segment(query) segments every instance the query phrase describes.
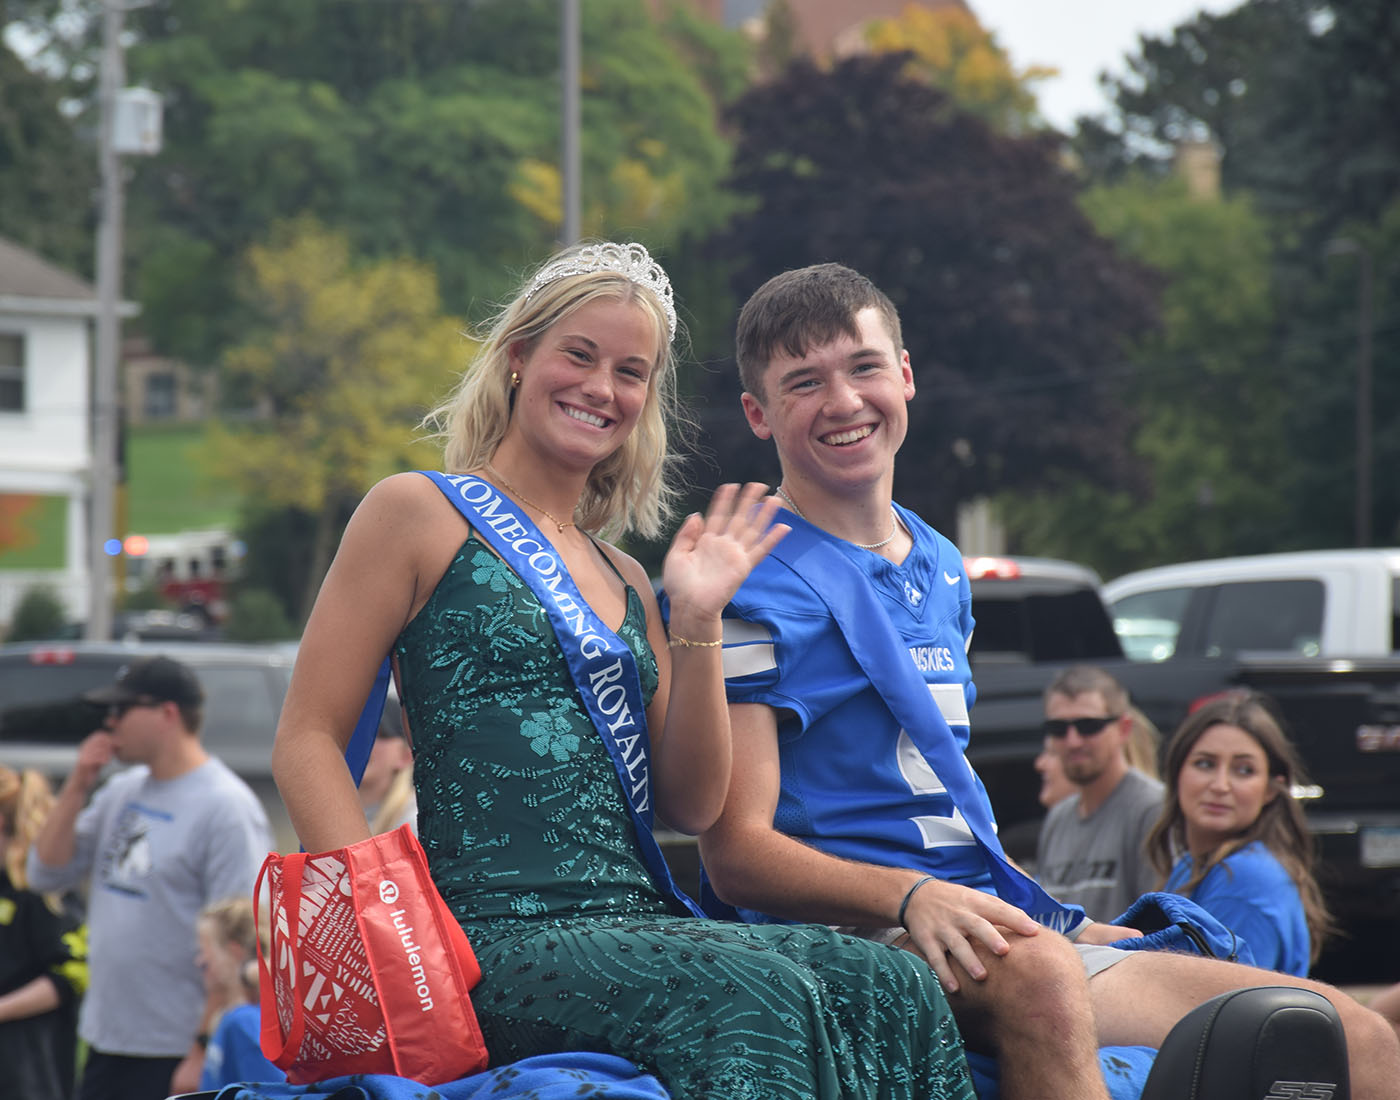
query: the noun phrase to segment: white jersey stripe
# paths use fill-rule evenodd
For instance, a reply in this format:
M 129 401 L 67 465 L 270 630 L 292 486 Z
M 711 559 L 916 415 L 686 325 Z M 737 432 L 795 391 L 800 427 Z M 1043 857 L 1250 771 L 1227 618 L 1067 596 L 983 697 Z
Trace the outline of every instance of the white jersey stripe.
M 725 679 L 740 678 L 775 669 L 777 666 L 771 631 L 761 624 L 735 619 L 724 619 L 722 625 L 724 646 L 722 656 L 723 672 Z

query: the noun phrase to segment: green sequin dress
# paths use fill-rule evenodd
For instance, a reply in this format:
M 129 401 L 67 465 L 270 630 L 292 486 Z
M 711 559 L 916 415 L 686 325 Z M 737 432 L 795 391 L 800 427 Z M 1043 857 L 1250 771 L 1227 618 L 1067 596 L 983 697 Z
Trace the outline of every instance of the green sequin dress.
M 521 579 L 472 535 L 461 548 L 430 598 L 396 642 L 402 694 L 413 735 L 420 835 L 438 888 L 465 928 L 484 971 L 472 996 L 494 1065 L 545 1052 L 584 1050 L 618 1054 L 656 1075 L 678 1098 L 971 1100 L 974 1096 L 955 1023 L 933 972 L 908 953 L 805 925 L 750 926 L 681 916 L 654 886 L 639 854 L 633 825 L 612 762 L 582 707 L 545 612 Z M 621 636 L 636 655 L 646 700 L 657 690 L 657 665 L 646 639 L 644 605 L 630 588 Z

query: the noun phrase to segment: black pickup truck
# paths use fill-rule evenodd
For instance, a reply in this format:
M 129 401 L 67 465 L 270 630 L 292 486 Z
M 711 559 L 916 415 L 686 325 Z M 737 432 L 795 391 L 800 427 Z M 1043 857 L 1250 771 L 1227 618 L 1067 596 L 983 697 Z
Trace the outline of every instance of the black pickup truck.
M 1324 955 L 1317 972 L 1333 981 L 1379 981 L 1400 978 L 1400 944 L 1393 932 L 1400 915 L 1400 658 L 1337 659 L 1244 652 L 1212 657 L 1177 656 L 1152 663 L 1125 658 L 1092 571 L 1068 563 L 1032 558 L 968 559 L 977 627 L 970 652 L 976 691 L 969 757 L 989 791 L 1006 849 L 1018 860 L 1032 857 L 1042 813 L 1036 797 L 1040 782 L 1031 763 L 1041 747 L 1042 691 L 1059 670 L 1072 663 L 1090 663 L 1103 667 L 1122 682 L 1135 702 L 1167 738 L 1197 701 L 1223 690 L 1246 686 L 1272 697 L 1304 760 L 1311 782 L 1298 792 L 1321 850 L 1320 880 L 1344 934 Z M 1370 932 L 1386 928 L 1383 942 Z

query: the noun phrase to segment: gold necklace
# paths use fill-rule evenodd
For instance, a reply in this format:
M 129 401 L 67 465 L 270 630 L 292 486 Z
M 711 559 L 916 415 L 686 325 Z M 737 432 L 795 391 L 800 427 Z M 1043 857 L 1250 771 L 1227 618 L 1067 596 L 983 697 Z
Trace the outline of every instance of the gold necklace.
M 878 551 L 893 541 L 899 531 L 899 520 L 891 503 L 892 528 L 890 534 L 885 538 L 875 543 L 865 544 L 850 540 L 856 547 L 872 551 Z M 808 519 L 780 484 L 775 491 L 783 500 L 797 515 L 804 519 Z
M 575 521 L 561 521 L 544 507 L 527 498 L 487 461 L 483 466 L 505 489 L 518 498 L 521 502 L 534 508 L 556 524 L 561 534 L 569 526 L 577 526 Z

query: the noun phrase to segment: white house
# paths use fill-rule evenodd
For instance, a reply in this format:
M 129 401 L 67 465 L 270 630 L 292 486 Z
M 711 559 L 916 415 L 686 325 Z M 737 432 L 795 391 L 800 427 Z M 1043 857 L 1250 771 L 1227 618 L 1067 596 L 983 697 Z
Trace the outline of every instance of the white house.
M 97 292 L 90 284 L 0 236 L 0 494 L 36 494 L 64 499 L 66 520 L 62 566 L 43 570 L 6 569 L 0 552 L 0 624 L 8 622 L 22 594 L 34 584 L 48 584 L 60 593 L 75 620 L 84 617 L 87 604 L 90 476 L 92 465 L 92 414 L 94 325 L 98 310 Z M 121 303 L 120 315 L 129 316 L 137 312 L 133 304 Z

